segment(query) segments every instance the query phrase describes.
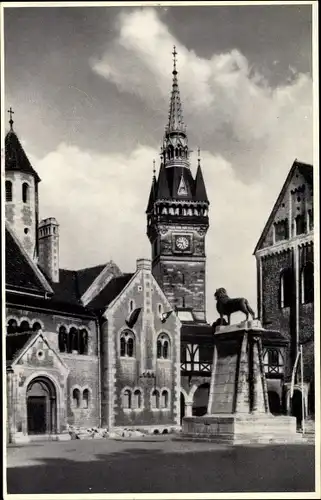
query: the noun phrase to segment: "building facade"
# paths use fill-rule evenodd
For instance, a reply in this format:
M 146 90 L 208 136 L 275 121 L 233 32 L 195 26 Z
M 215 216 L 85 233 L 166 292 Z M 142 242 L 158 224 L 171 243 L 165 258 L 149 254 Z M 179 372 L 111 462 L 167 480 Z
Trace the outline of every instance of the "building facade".
M 301 348 L 303 353 L 303 392 L 305 415 L 314 416 L 314 250 L 313 197 L 313 166 L 295 160 L 275 204 L 254 252 L 257 263 L 258 313 L 264 327 L 281 332 L 287 342 L 285 350 L 272 348 L 266 350 L 266 361 L 270 360 L 270 366 L 274 366 L 274 376 L 268 381 L 271 392 L 275 392 L 279 398 L 279 403 L 285 411 L 295 413 L 300 419 L 302 386 L 299 356 Z

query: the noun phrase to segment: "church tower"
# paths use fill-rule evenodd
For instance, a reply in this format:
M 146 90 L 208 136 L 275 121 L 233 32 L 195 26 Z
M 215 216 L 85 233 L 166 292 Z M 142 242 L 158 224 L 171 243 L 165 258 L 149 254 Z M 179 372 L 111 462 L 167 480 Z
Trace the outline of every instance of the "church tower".
M 152 267 L 153 273 L 173 308 L 191 309 L 196 320 L 202 322 L 206 321 L 205 272 L 206 263 L 205 248 L 205 238 L 209 225 L 208 214 L 209 202 L 207 196 L 199 158 L 195 179 L 190 170 L 188 139 L 183 119 L 176 67 L 176 50 L 174 46 L 173 80 L 170 101 L 169 117 L 165 132 L 161 154 L 161 162 L 158 178 L 156 178 L 155 167 L 147 209 L 147 234 L 152 246 Z
M 40 179 L 37 173 L 33 168 L 16 134 L 13 129 L 13 123 L 12 115 L 14 113 L 10 107 L 10 129 L 5 138 L 5 178 L 6 220 L 20 241 L 23 247 L 32 259 L 36 257 L 38 251 L 37 246 L 38 204 L 38 186 Z

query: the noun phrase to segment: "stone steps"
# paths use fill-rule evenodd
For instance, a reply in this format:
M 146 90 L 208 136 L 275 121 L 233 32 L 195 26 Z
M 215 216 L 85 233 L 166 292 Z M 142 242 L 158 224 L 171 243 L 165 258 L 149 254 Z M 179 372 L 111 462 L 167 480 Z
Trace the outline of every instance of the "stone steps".
M 173 440 L 181 441 L 210 442 L 220 444 L 242 445 L 251 444 L 313 444 L 315 441 L 311 442 L 299 433 L 295 434 L 285 434 L 277 433 L 275 434 L 270 434 L 266 435 L 262 434 L 244 434 L 240 434 L 233 436 L 230 434 L 221 434 L 218 436 L 209 436 L 190 434 L 182 434 L 179 436 L 173 438 Z

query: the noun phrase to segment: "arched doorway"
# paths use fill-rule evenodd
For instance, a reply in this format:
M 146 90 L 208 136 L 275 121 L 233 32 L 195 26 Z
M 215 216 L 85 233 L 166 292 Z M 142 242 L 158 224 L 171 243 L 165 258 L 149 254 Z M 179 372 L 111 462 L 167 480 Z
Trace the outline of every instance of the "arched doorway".
M 30 382 L 27 389 L 27 412 L 28 434 L 47 434 L 56 432 L 57 419 L 56 412 L 56 392 L 53 383 L 48 379 L 44 377 L 37 377 Z
M 294 391 L 291 403 L 291 411 L 292 415 L 296 417 L 297 424 L 297 428 L 300 429 L 302 426 L 302 416 L 303 418 L 302 411 L 302 395 L 300 390 L 294 390 Z
M 268 391 L 268 397 L 269 405 L 269 409 L 272 414 L 277 415 L 281 413 L 281 407 L 280 398 L 278 394 L 274 391 Z
M 210 387 L 209 383 L 204 383 L 197 388 L 194 394 L 193 402 L 192 411 L 193 416 L 201 416 L 207 413 L 207 409 L 209 396 L 209 391 Z
M 180 396 L 180 421 L 182 425 L 183 416 L 184 417 L 185 415 L 185 398 L 183 393 L 181 391 Z

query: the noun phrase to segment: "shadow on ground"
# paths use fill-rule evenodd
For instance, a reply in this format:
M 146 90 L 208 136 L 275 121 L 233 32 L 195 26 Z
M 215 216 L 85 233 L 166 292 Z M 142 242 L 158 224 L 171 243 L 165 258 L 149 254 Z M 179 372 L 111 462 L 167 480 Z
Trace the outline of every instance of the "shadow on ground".
M 311 492 L 315 491 L 314 478 L 314 446 L 287 445 L 283 446 L 249 447 L 233 447 L 208 451 L 170 452 L 158 450 L 149 450 L 145 448 L 127 449 L 114 453 L 95 455 L 92 461 L 78 461 L 62 458 L 41 459 L 41 464 L 23 467 L 9 468 L 7 472 L 8 494 L 63 493 L 187 493 L 254 492 Z

